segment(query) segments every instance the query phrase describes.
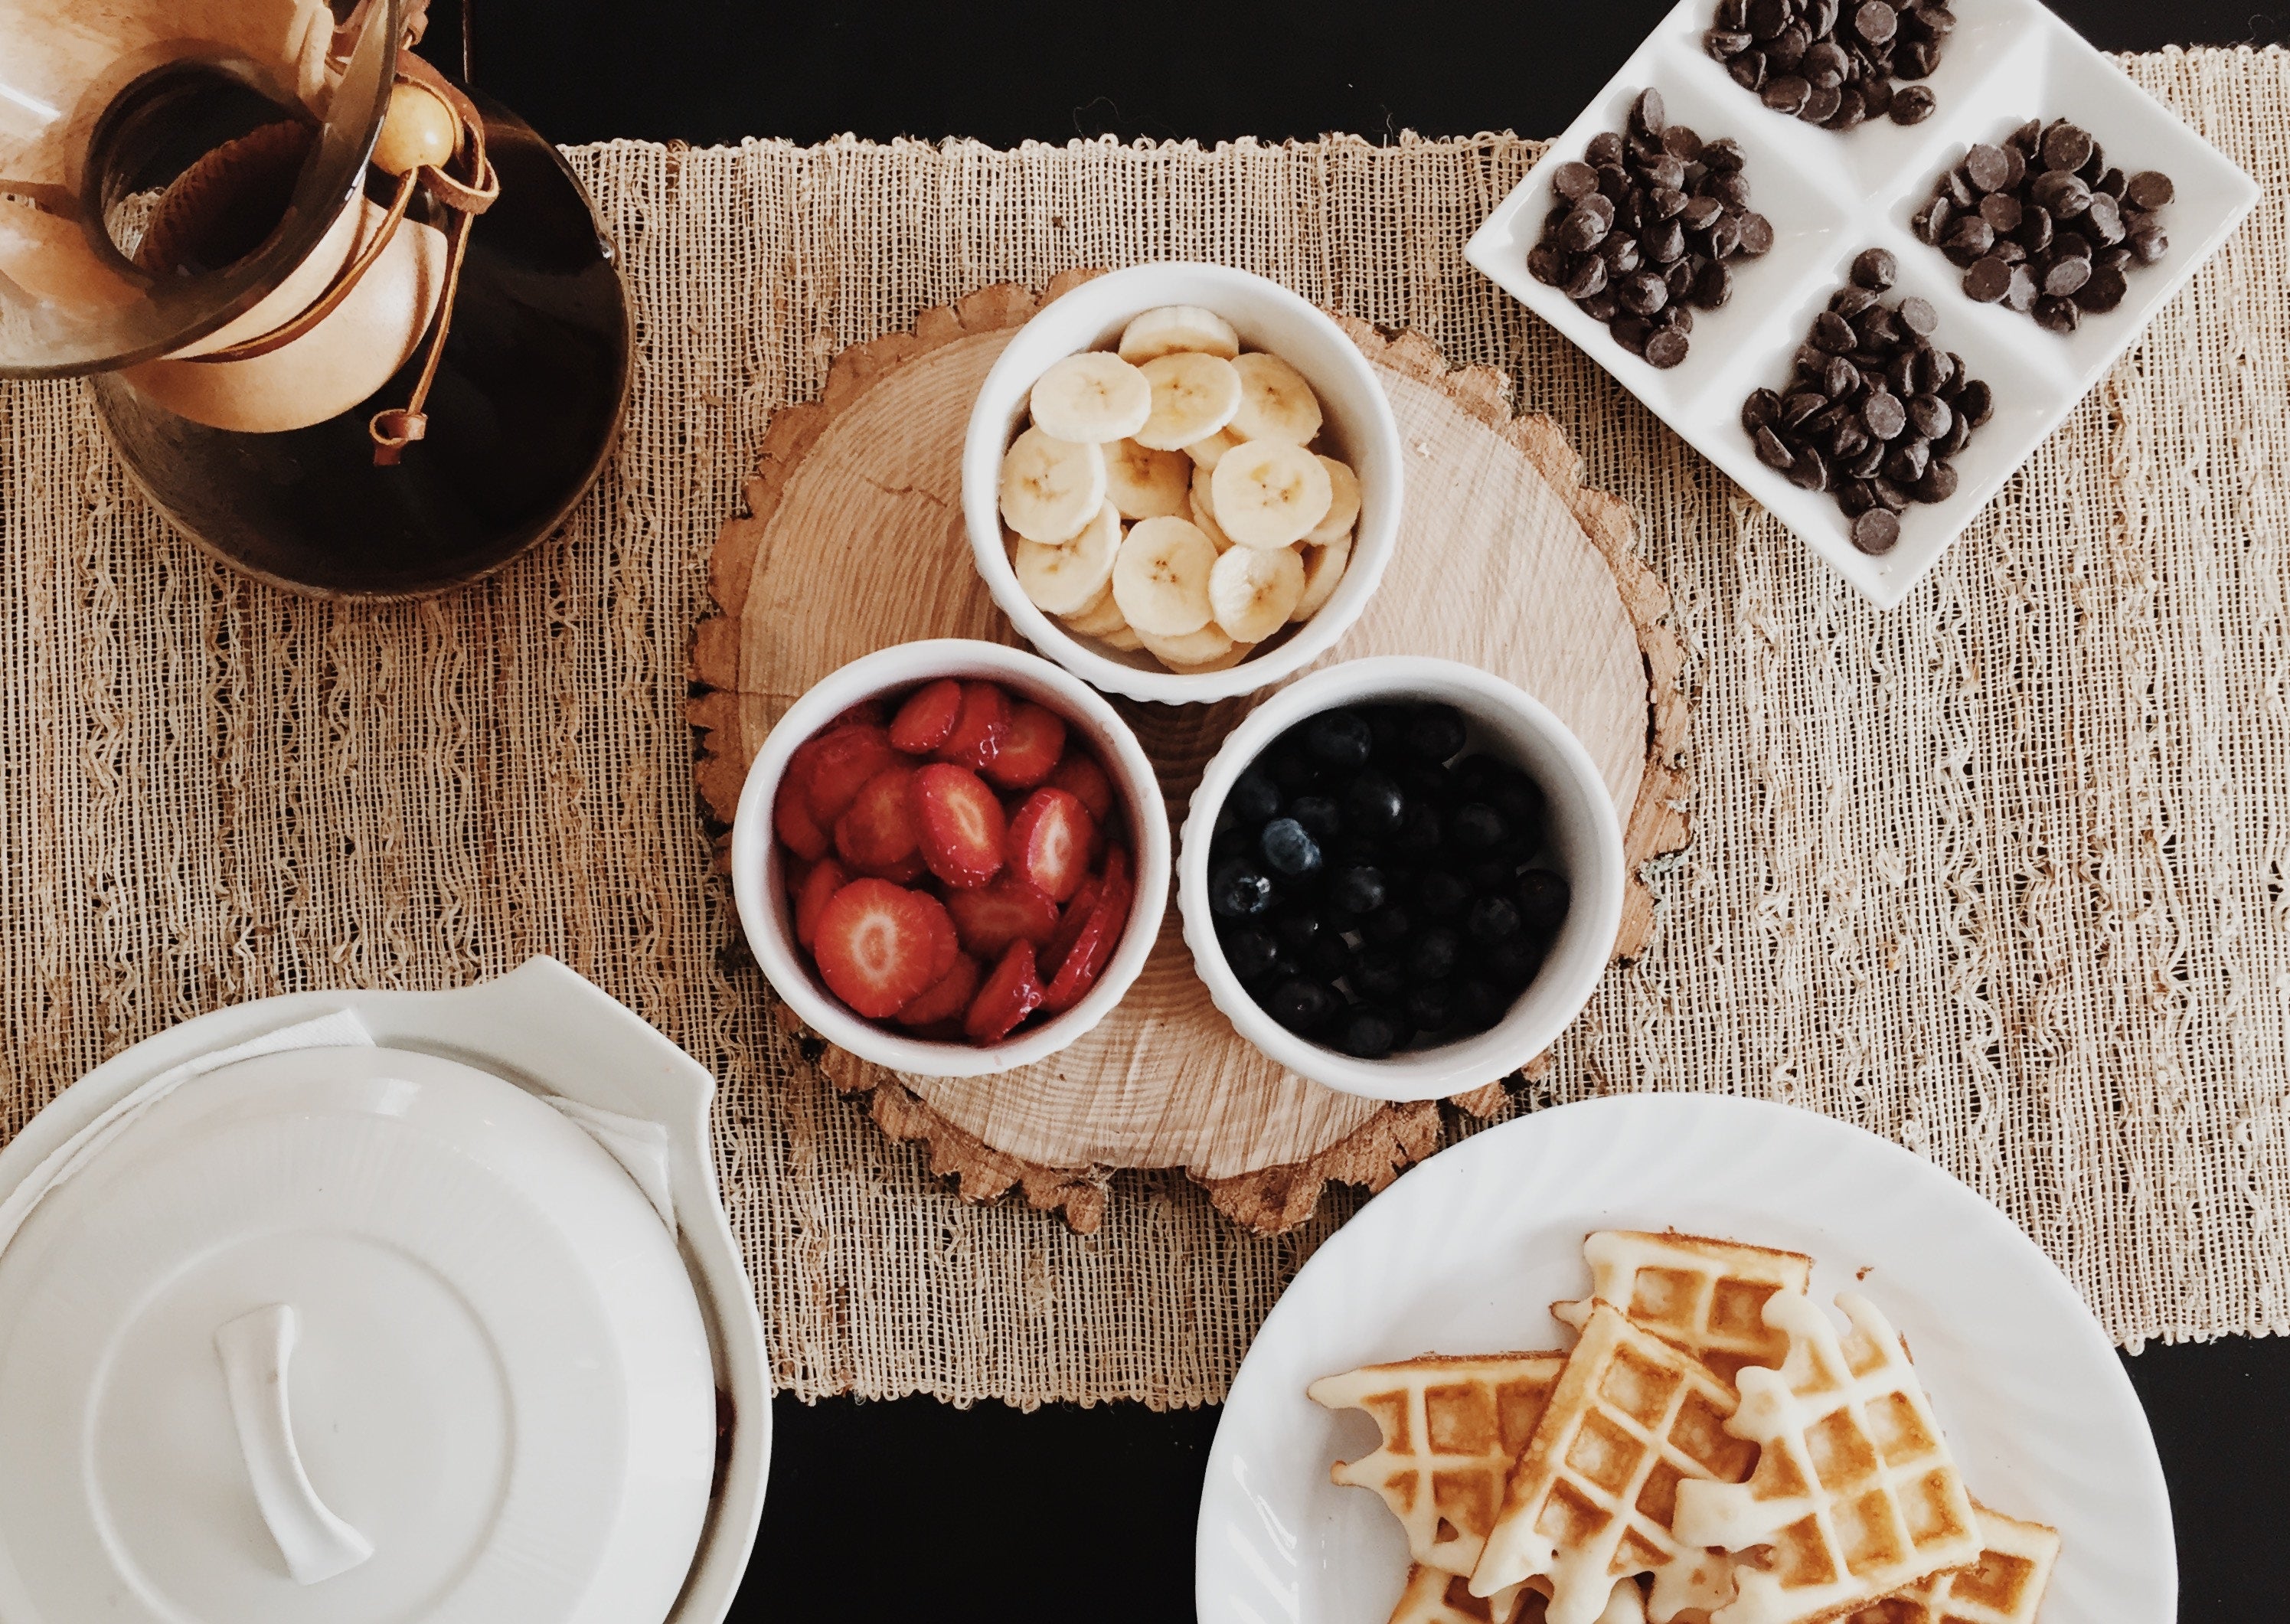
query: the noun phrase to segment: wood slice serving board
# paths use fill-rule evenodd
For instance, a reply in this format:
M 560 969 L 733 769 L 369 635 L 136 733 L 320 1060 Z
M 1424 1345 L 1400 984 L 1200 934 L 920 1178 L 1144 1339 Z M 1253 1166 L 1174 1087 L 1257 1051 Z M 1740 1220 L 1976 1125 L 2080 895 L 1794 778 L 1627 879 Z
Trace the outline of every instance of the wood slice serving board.
M 1685 705 L 1666 592 L 1629 548 L 1632 516 L 1619 500 L 1580 485 L 1580 461 L 1549 418 L 1513 416 L 1500 373 L 1452 370 L 1421 336 L 1387 337 L 1345 319 L 1391 396 L 1408 467 L 1399 545 L 1374 601 L 1327 660 L 1393 652 L 1445 655 L 1496 672 L 1538 696 L 1571 725 L 1599 764 L 1621 814 L 1630 868 L 1684 844 Z M 974 571 L 961 516 L 958 460 L 973 395 L 1010 335 L 1078 274 L 1036 294 L 996 285 L 837 358 L 821 401 L 777 413 L 745 495 L 749 514 L 724 525 L 710 572 L 718 613 L 695 633 L 693 721 L 704 735 L 698 784 L 713 815 L 729 823 L 748 765 L 774 720 L 816 680 L 865 652 L 917 637 L 961 636 L 1021 644 Z M 1196 979 L 1173 897 L 1153 957 L 1121 1005 L 1093 1032 L 1049 1060 L 998 1076 L 945 1080 L 891 1074 L 830 1047 L 819 1058 L 841 1089 L 872 1092 L 875 1119 L 895 1138 L 928 1140 L 934 1169 L 981 1200 L 1013 1188 L 1082 1230 L 1096 1228 L 1112 1170 L 1181 1166 L 1237 1222 L 1273 1233 L 1303 1220 L 1328 1179 L 1379 1187 L 1437 1146 L 1437 1103 L 1390 1105 L 1334 1092 L 1282 1070 L 1236 1035 Z M 1218 743 L 1254 701 L 1177 708 L 1114 699 L 1159 769 L 1173 825 Z M 1632 884 L 1616 955 L 1637 952 L 1651 923 L 1647 897 Z M 1460 1102 L 1485 1115 L 1502 1099 L 1493 1082 Z

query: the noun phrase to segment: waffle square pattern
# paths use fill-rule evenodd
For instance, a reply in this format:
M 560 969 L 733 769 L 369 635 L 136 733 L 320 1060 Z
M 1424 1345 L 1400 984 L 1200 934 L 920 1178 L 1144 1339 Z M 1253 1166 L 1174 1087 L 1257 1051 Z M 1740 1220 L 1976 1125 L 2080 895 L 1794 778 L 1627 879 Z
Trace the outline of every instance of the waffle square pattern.
M 1741 1404 L 1726 1423 L 1729 1434 L 1758 1445 L 1756 1471 L 1743 1483 L 1681 1483 L 1677 1498 L 1676 1531 L 1684 1541 L 1730 1550 L 1765 1548 L 1763 1563 L 1737 1570 L 1735 1599 L 1713 1614 L 1713 1624 L 1806 1624 L 1840 1617 L 1942 1572 L 1975 1564 L 1982 1548 L 1973 1506 L 1901 1339 L 1871 1302 L 1852 1292 L 1838 1299 L 1852 1329 L 1841 1336 L 1832 1319 L 1806 1296 L 1782 1293 L 1765 1304 L 1766 1323 L 1787 1334 L 1790 1350 L 1779 1370 L 1748 1365 L 1737 1373 Z
M 2033 1624 L 2061 1547 L 2061 1535 L 2050 1526 L 2008 1517 L 1974 1501 L 1982 1549 L 1976 1563 L 1968 1568 L 1944 1572 L 1852 1615 L 1848 1624 Z
M 1594 1300 L 1621 1308 L 1630 1320 L 1693 1355 L 1729 1382 L 1744 1364 L 1777 1365 L 1788 1351 L 1786 1335 L 1766 1324 L 1762 1309 L 1776 1292 L 1802 1295 L 1808 1290 L 1813 1260 L 1803 1254 L 1676 1233 L 1601 1231 L 1589 1236 L 1582 1250 L 1592 1272 L 1592 1298 L 1552 1305 L 1553 1316 L 1580 1332 Z
M 1731 1590 L 1728 1560 L 1696 1542 L 1680 1541 L 1669 1525 L 1679 1492 L 1688 1480 L 1737 1485 L 1750 1476 L 1758 1451 L 1726 1428 L 1736 1404 L 1734 1392 L 1697 1360 L 1633 1323 L 1610 1303 L 1594 1302 L 1540 1425 L 1509 1478 L 1499 1516 L 1472 1579 L 1471 1590 L 1485 1596 L 1538 1575 L 1550 1580 L 1549 1624 L 1593 1624 L 1607 1604 L 1615 1580 L 1643 1573 L 1653 1575 L 1650 1616 L 1667 1620 L 1685 1607 L 1715 1608 Z
M 1307 1395 L 1325 1407 L 1362 1409 L 1375 1420 L 1383 1435 L 1380 1448 L 1355 1461 L 1333 1466 L 1333 1481 L 1377 1491 L 1406 1530 L 1412 1561 L 1427 1569 L 1463 1576 L 1472 1572 L 1497 1515 L 1509 1470 L 1533 1436 L 1566 1361 L 1565 1354 L 1529 1352 L 1462 1357 L 1436 1355 L 1365 1367 L 1311 1383 Z M 1493 1624 L 1508 1624 L 1508 1615 L 1497 1611 Z

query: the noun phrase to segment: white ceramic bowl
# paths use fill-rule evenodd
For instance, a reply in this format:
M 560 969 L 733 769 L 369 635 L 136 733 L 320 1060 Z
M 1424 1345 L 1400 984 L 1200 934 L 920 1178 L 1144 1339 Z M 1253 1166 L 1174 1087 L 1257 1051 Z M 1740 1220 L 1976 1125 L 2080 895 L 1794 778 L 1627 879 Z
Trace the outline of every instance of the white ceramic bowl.
M 1473 667 L 1443 660 L 1397 655 L 1344 662 L 1313 674 L 1267 700 L 1234 730 L 1204 772 L 1181 833 L 1178 895 L 1186 940 L 1213 1000 L 1241 1035 L 1279 1064 L 1326 1086 L 1354 1094 L 1394 1100 L 1440 1098 L 1505 1077 L 1547 1047 L 1585 1004 L 1606 966 L 1620 924 L 1625 877 L 1620 828 L 1611 797 L 1591 758 L 1572 732 L 1544 706 L 1515 685 Z M 1548 798 L 1549 844 L 1573 893 L 1567 917 L 1540 972 L 1497 1026 L 1481 1034 L 1373 1060 L 1348 1056 L 1285 1029 L 1260 1007 L 1226 964 L 1208 901 L 1209 847 L 1218 812 L 1235 779 L 1292 725 L 1347 703 L 1410 700 L 1444 701 L 1464 712 L 1470 745 L 1512 762 L 1529 773 Z
M 972 411 L 963 456 L 963 512 L 978 567 L 998 605 L 1033 646 L 1094 685 L 1133 699 L 1170 703 L 1205 702 L 1250 692 L 1293 675 L 1328 652 L 1357 620 L 1375 590 L 1396 544 L 1402 497 L 1400 442 L 1389 400 L 1363 355 L 1327 315 L 1281 285 L 1247 272 L 1207 263 L 1166 262 L 1133 267 L 1093 279 L 1057 298 L 1019 331 L 989 372 Z M 1326 417 L 1321 447 L 1355 468 L 1363 496 L 1350 562 L 1335 592 L 1317 615 L 1225 671 L 1189 676 L 1170 672 L 1142 651 L 1126 653 L 1071 632 L 1032 604 L 1021 588 L 1006 553 L 998 507 L 1000 461 L 1021 426 L 1032 385 L 1050 365 L 1071 354 L 1111 346 L 1132 316 L 1173 303 L 1213 308 L 1234 325 L 1245 347 L 1270 351 L 1297 368 L 1319 396 Z
M 841 1049 L 894 1071 L 932 1076 L 968 1076 L 1008 1070 L 1047 1058 L 1088 1032 L 1117 1004 L 1145 964 L 1165 911 L 1171 872 L 1170 827 L 1157 778 L 1132 730 L 1096 691 L 1040 657 L 1000 644 L 965 639 L 935 639 L 894 645 L 847 664 L 817 683 L 788 710 L 768 735 L 744 781 L 733 836 L 732 876 L 743 931 L 768 980 L 812 1030 Z M 885 692 L 947 677 L 989 679 L 1053 710 L 1067 721 L 1071 737 L 1093 750 L 1121 796 L 1133 841 L 1137 896 L 1125 936 L 1094 987 L 1075 1007 L 997 1046 L 906 1037 L 858 1016 L 829 991 L 795 940 L 782 852 L 773 833 L 772 812 L 779 784 L 793 750 L 846 708 Z

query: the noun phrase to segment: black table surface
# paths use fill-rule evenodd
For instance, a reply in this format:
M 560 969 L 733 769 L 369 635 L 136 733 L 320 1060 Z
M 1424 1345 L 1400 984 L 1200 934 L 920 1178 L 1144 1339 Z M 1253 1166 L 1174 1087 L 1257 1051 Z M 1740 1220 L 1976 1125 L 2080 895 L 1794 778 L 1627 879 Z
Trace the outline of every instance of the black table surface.
M 1230 0 L 1164 9 L 1022 0 L 987 6 L 884 0 L 862 8 L 717 0 L 635 6 L 601 0 L 472 0 L 467 63 L 476 83 L 564 142 L 624 136 L 707 144 L 755 136 L 974 137 L 998 145 L 1098 136 L 1175 138 L 1452 135 L 1501 129 L 1549 134 L 1569 122 L 1668 7 L 1668 0 L 1434 0 L 1372 8 L 1312 0 Z M 1193 1519 L 1216 1412 L 1157 1413 L 1138 1406 L 957 1409 L 919 1396 L 885 1403 L 779 1401 L 769 1503 L 737 1619 L 1175 1620 L 1191 1612 Z M 2151 1348 L 2125 1363 L 2150 1414 L 2174 1500 L 2184 1619 L 2193 1624 L 2285 1617 L 2278 1584 L 2260 1571 L 2290 1516 L 2280 1444 L 2290 1433 L 2290 1340 Z M 2290 41 L 2290 11 L 2254 12 L 2247 0 L 2060 0 L 2059 12 L 2104 50 Z M 425 53 L 457 68 L 465 41 L 457 8 L 441 0 Z

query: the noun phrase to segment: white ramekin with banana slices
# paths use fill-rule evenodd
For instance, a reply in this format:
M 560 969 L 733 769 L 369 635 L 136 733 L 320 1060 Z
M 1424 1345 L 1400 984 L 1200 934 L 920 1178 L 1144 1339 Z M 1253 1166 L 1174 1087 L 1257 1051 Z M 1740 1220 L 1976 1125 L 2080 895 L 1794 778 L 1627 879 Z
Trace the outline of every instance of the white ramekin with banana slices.
M 974 403 L 963 453 L 963 508 L 977 564 L 997 604 L 1037 649 L 1097 687 L 1139 700 L 1176 703 L 1212 701 L 1252 692 L 1292 676 L 1329 651 L 1365 610 L 1395 547 L 1403 492 L 1399 438 L 1389 403 L 1364 356 L 1331 318 L 1295 293 L 1252 273 L 1205 263 L 1157 263 L 1112 272 L 1065 292 L 1030 320 L 1003 350 Z

